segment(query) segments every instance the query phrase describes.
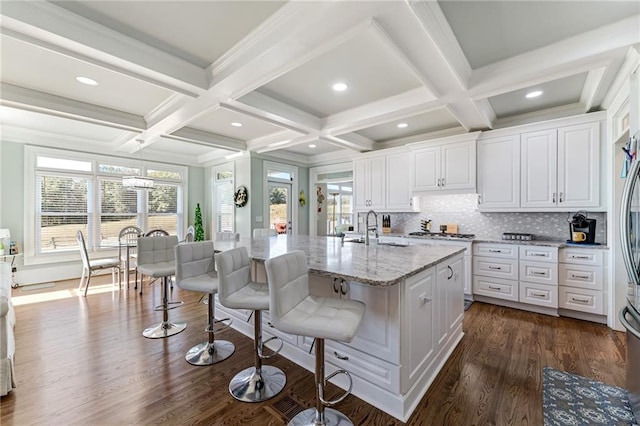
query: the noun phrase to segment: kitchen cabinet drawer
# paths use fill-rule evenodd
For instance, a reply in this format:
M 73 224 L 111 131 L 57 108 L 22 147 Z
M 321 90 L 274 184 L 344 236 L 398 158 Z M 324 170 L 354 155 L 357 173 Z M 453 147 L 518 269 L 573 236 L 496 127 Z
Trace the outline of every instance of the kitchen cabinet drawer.
M 565 286 L 576 287 L 582 289 L 599 290 L 603 290 L 603 284 L 604 280 L 603 275 L 603 268 L 591 266 L 567 264 L 561 263 L 559 266 L 559 283 Z
M 325 344 L 325 359 L 327 367 L 327 375 L 338 369 L 345 369 L 351 374 L 389 391 L 396 393 L 400 393 L 400 366 L 392 364 L 343 344 L 333 341 L 327 340 Z
M 518 245 L 486 244 L 483 243 L 473 244 L 473 256 L 483 256 L 512 259 L 518 259 Z
M 579 248 L 562 248 L 559 252 L 559 258 L 560 262 L 565 263 L 578 264 L 594 266 L 603 266 L 603 250 L 599 250 Z
M 554 286 L 557 286 L 558 282 L 558 263 L 551 263 L 527 261 L 521 260 L 519 264 L 519 277 L 520 281 L 524 281 Z
M 519 246 L 519 260 L 529 260 L 537 262 L 550 262 L 557 263 L 558 259 L 558 247 L 526 246 Z
M 519 284 L 519 302 L 524 303 L 542 306 L 550 308 L 558 308 L 558 287 L 521 281 Z
M 473 271 L 474 275 L 481 275 L 485 276 L 505 279 L 518 280 L 518 261 L 513 259 L 503 259 L 479 256 L 473 256 Z
M 596 291 L 571 287 L 559 286 L 559 308 L 580 311 L 593 314 L 604 315 L 606 314 L 604 307 L 604 293 L 601 291 Z
M 498 298 L 507 300 L 518 301 L 519 297 L 518 287 L 519 286 L 517 281 L 479 276 L 474 276 L 473 281 L 473 290 L 474 294 L 490 297 Z

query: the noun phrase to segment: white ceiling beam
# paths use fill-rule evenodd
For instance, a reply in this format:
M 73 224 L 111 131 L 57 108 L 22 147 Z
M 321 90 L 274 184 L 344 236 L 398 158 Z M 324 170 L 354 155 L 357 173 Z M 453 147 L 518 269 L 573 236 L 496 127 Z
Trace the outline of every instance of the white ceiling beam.
M 284 149 L 295 146 L 312 142 L 317 140 L 317 136 L 313 135 L 306 135 L 299 137 L 292 140 L 284 140 L 279 142 L 275 142 L 263 147 L 258 148 L 253 150 L 254 152 L 259 153 L 264 153 Z
M 161 137 L 172 139 L 179 140 L 205 146 L 232 151 L 243 151 L 247 149 L 247 145 L 244 141 L 219 135 L 196 129 L 184 127 L 171 134 L 164 135 Z
M 285 118 L 264 110 L 252 107 L 237 101 L 232 101 L 228 103 L 222 103 L 219 107 L 242 114 L 287 130 L 299 133 L 308 133 L 305 129 L 301 129 L 302 126 L 294 120 Z M 310 131 L 318 131 L 314 129 Z
M 323 135 L 337 136 L 372 126 L 403 118 L 443 107 L 443 102 L 434 97 L 429 90 L 421 87 L 384 99 L 329 116 L 325 120 L 325 124 L 321 131 Z
M 49 2 L 20 1 L 3 2 L 0 12 L 2 19 L 0 24 L 3 28 L 30 38 L 31 41 L 38 40 L 42 41 L 42 46 L 81 60 L 90 62 L 103 67 L 192 96 L 196 96 L 206 90 L 208 82 L 205 70 L 188 62 L 76 14 Z
M 254 91 L 242 97 L 241 100 L 230 100 L 222 104 L 226 107 L 233 107 L 239 112 L 250 114 L 265 120 L 270 120 L 273 124 L 278 123 L 279 126 L 306 133 L 320 130 L 322 126 L 322 119 L 264 94 L 258 91 Z
M 0 105 L 35 112 L 91 123 L 124 130 L 139 132 L 146 128 L 146 124 L 143 118 L 139 116 L 87 103 L 4 83 L 0 83 Z
M 247 149 L 250 151 L 254 151 L 263 147 L 273 144 L 296 139 L 296 138 L 307 135 L 300 133 L 287 130 L 282 131 L 256 138 L 247 141 Z
M 588 72 L 586 80 L 584 84 L 579 103 L 584 106 L 583 112 L 588 112 L 593 106 L 596 94 L 601 84 L 606 71 L 606 67 L 601 67 L 597 69 Z
M 320 140 L 336 146 L 358 152 L 365 152 L 373 150 L 375 145 L 374 141 L 363 136 L 353 133 L 346 134 L 343 134 L 338 137 L 329 135 L 321 137 Z
M 472 73 L 472 69 L 455 36 L 446 18 L 437 1 L 413 0 L 406 0 L 407 4 L 420 24 L 435 46 L 453 74 L 461 88 L 466 89 Z
M 621 66 L 619 71 L 610 87 L 601 104 L 603 109 L 609 109 L 612 103 L 618 95 L 621 89 L 629 82 L 629 78 L 634 71 L 640 67 L 640 54 L 636 48 L 630 47 L 627 51 L 625 58 Z
M 484 98 L 505 93 L 535 84 L 585 72 L 608 65 L 613 55 L 618 53 L 618 49 L 627 49 L 630 44 L 640 43 L 640 15 L 635 15 L 621 21 L 564 40 L 496 63 L 479 68 L 473 71 L 469 86 L 469 95 L 474 98 Z

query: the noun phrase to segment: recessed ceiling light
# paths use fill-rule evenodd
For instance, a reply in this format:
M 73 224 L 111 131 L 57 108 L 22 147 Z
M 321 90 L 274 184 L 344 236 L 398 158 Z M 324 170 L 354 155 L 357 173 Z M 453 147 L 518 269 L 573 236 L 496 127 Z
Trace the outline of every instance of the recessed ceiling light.
M 311 148 L 316 148 L 316 145 L 314 144 L 309 144 L 308 147 Z
M 539 96 L 542 95 L 543 92 L 539 90 L 535 91 L 533 91 L 527 94 L 526 93 L 526 98 L 534 98 Z
M 402 122 L 404 123 L 398 123 L 397 126 L 399 128 L 404 128 L 408 127 L 408 123 Z
M 340 92 L 345 91 L 348 87 L 349 86 L 345 83 L 341 82 L 337 83 L 334 83 L 332 87 L 334 91 Z
M 76 79 L 80 83 L 92 86 L 97 86 L 99 83 L 95 80 L 88 77 L 80 76 L 76 77 Z
M 232 122 L 231 125 L 235 127 L 242 127 L 243 125 L 242 123 L 238 122 Z

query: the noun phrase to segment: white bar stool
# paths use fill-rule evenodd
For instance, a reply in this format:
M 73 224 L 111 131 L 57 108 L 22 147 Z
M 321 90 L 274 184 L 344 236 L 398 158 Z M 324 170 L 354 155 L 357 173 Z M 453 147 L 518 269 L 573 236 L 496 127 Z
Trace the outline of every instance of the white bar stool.
M 284 332 L 315 338 L 315 354 L 316 358 L 315 371 L 316 408 L 307 409 L 295 416 L 288 424 L 293 426 L 310 425 L 353 425 L 350 419 L 339 411 L 325 407 L 331 407 L 342 401 L 350 394 L 352 386 L 352 378 L 346 370 L 339 370 L 325 377 L 324 352 L 324 340 L 329 339 L 337 341 L 351 342 L 363 318 L 365 306 L 362 302 L 351 300 L 321 297 L 310 295 L 308 268 L 304 252 L 294 251 L 266 260 L 265 265 L 269 289 L 271 322 L 275 328 Z M 324 389 L 327 381 L 338 374 L 345 374 L 349 381 L 349 389 L 339 398 L 329 401 L 324 399 Z
M 168 236 L 140 237 L 138 240 L 138 255 L 137 268 L 140 273 L 155 278 L 163 278 L 161 290 L 162 296 L 162 303 L 154 308 L 154 310 L 163 310 L 163 318 L 162 322 L 154 326 L 147 328 L 143 331 L 143 336 L 149 338 L 163 338 L 180 333 L 187 327 L 185 322 L 170 323 L 168 320 L 168 311 L 176 308 L 182 305 L 182 301 L 176 302 L 169 302 L 168 297 L 168 283 L 169 277 L 175 274 L 175 261 L 174 248 L 178 243 L 177 236 Z
M 269 290 L 266 284 L 251 281 L 251 274 L 250 263 L 247 250 L 244 246 L 215 254 L 218 273 L 219 287 L 218 297 L 221 304 L 232 309 L 249 309 L 254 311 L 254 366 L 241 371 L 232 379 L 229 385 L 229 390 L 233 397 L 243 402 L 259 402 L 267 400 L 278 394 L 284 387 L 286 383 L 285 373 L 277 367 L 262 364 L 262 360 L 272 358 L 282 349 L 283 342 L 276 336 L 262 342 L 262 318 L 261 311 L 269 308 Z M 264 345 L 272 340 L 280 340 L 280 347 L 270 355 L 264 355 Z
M 215 269 L 214 248 L 212 241 L 204 241 L 200 242 L 191 242 L 175 245 L 176 281 L 177 286 L 186 290 L 208 293 L 208 324 L 205 330 L 208 334 L 208 341 L 199 344 L 189 349 L 185 357 L 189 364 L 201 366 L 213 365 L 228 358 L 235 350 L 233 343 L 223 340 L 215 340 L 215 323 L 228 321 L 225 327 L 217 331 L 222 331 L 230 326 L 231 320 L 227 319 L 216 321 L 214 314 L 214 294 L 218 292 L 218 277 Z

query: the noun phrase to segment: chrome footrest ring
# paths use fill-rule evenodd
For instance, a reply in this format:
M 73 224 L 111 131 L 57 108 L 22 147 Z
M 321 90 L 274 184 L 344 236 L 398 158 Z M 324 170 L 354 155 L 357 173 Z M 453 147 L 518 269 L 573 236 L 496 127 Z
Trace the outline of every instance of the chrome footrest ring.
M 341 402 L 350 394 L 352 390 L 353 382 L 352 378 L 349 372 L 343 369 L 338 370 L 324 378 L 324 383 L 326 386 L 326 382 L 335 376 L 339 374 L 345 374 L 349 380 L 349 386 L 347 391 L 342 395 L 336 399 L 328 401 L 324 399 L 324 386 L 321 387 L 321 391 L 319 397 L 322 404 L 326 406 L 331 407 Z
M 228 318 L 218 320 L 214 320 L 212 327 L 208 326 L 205 329 L 206 332 L 211 333 L 215 333 L 222 332 L 228 329 L 231 325 L 234 319 Z M 215 328 L 215 325 L 219 323 L 223 323 L 223 326 L 218 329 Z
M 258 356 L 262 359 L 266 360 L 271 358 L 278 354 L 282 350 L 283 346 L 283 342 L 281 338 L 277 336 L 275 336 L 268 339 L 260 344 L 257 349 L 258 351 Z M 272 351 L 274 352 L 270 355 L 264 355 L 263 352 L 263 347 L 269 342 L 274 340 L 277 340 L 280 344 L 278 348 Z
M 154 307 L 154 311 L 166 311 L 178 308 L 182 306 L 183 302 L 184 301 L 179 301 L 177 302 L 170 302 L 167 304 L 172 305 L 177 305 L 175 306 L 170 306 L 158 305 Z

